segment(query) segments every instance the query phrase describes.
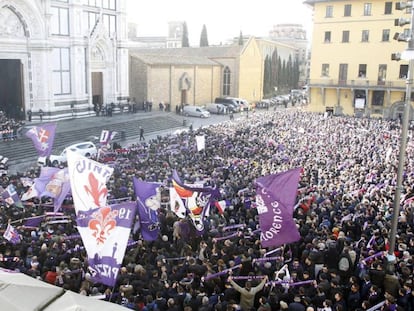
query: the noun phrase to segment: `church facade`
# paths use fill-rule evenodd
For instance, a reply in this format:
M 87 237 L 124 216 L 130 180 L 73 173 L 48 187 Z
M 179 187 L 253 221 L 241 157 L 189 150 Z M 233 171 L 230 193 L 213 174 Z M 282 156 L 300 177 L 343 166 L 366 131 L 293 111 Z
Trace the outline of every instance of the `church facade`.
M 109 104 L 120 105 L 127 101 L 129 94 L 127 27 L 126 18 L 126 4 L 124 0 L 0 0 L 0 92 L 5 95 L 0 98 L 0 109 L 10 118 L 23 120 L 30 110 L 33 120 L 39 119 L 39 113 L 43 113 L 43 121 L 93 116 L 96 110 Z

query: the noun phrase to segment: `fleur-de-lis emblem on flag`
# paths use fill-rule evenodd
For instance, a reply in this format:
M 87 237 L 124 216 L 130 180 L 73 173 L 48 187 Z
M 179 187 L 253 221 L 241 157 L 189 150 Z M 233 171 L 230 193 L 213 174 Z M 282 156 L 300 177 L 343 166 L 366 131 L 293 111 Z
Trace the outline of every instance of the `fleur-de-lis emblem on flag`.
M 106 197 L 108 192 L 107 188 L 105 184 L 100 184 L 98 180 L 94 175 L 93 173 L 89 173 L 88 178 L 89 185 L 85 185 L 84 188 L 86 192 L 92 196 L 93 202 L 97 208 L 98 206 L 99 208 L 100 204 L 101 200 L 106 203 Z
M 93 231 L 92 235 L 96 240 L 97 244 L 105 243 L 106 239 L 110 235 L 112 230 L 118 225 L 115 219 L 118 214 L 117 210 L 112 211 L 110 206 L 106 206 L 101 208 L 97 211 L 92 214 L 92 218 L 88 223 L 89 229 Z

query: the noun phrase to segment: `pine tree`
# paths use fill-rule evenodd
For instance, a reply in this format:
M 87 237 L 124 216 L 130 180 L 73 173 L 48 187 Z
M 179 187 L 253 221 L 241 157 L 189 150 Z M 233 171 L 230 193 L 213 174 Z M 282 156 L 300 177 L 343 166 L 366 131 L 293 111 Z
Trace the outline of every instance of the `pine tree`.
M 286 65 L 286 83 L 288 88 L 291 89 L 293 88 L 293 82 L 294 78 L 293 65 L 292 57 L 290 54 Z
M 280 60 L 279 58 L 277 49 L 275 49 L 272 54 L 271 59 L 271 83 L 272 87 L 276 87 L 275 86 L 279 87 L 279 76 L 281 67 L 280 64 Z M 274 91 L 274 90 L 275 89 L 271 90 Z
M 205 24 L 204 23 L 202 30 L 200 38 L 200 47 L 205 47 L 209 46 L 207 33 L 207 29 Z
M 189 47 L 189 39 L 187 26 L 186 22 L 184 22 L 183 27 L 182 43 L 182 47 Z
M 264 74 L 263 89 L 263 93 L 265 96 L 266 98 L 266 95 L 271 94 L 271 61 L 269 55 L 266 55 L 266 57 L 264 63 Z
M 300 72 L 300 68 L 298 58 L 299 57 L 295 57 L 294 64 L 294 83 L 293 88 L 297 89 L 299 84 Z

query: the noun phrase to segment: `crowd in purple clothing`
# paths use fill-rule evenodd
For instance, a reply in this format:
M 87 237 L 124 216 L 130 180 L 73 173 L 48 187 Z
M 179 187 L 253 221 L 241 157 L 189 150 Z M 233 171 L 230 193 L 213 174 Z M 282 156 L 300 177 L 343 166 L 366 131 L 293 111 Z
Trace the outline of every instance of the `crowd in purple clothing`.
M 132 177 L 163 183 L 162 206 L 158 213 L 160 229 L 159 239 L 153 242 L 142 241 L 139 230 L 133 230 L 116 286 L 112 288 L 91 282 L 86 267 L 86 255 L 75 225 L 74 211 L 68 198 L 62 209 L 74 221 L 65 223 L 46 223 L 40 228 L 20 228 L 23 242 L 13 245 L 4 240 L 0 247 L 0 267 L 17 270 L 39 279 L 85 295 L 101 295 L 105 299 L 134 310 L 332 310 L 341 311 L 366 310 L 382 302 L 378 310 L 414 310 L 413 284 L 414 218 L 413 182 L 414 178 L 414 144 L 410 133 L 408 142 L 395 254 L 397 259 L 393 270 L 387 269 L 386 252 L 388 248 L 397 173 L 400 132 L 399 121 L 334 116 L 291 110 L 276 110 L 255 114 L 223 123 L 128 146 L 109 164 L 116 169 L 108 185 L 110 190 L 109 201 L 124 198 L 134 199 Z M 274 249 L 261 249 L 258 216 L 255 206 L 254 178 L 288 170 L 297 167 L 303 168 L 294 215 L 302 240 Z M 213 209 L 206 220 L 204 236 L 195 236 L 190 220 L 178 218 L 170 209 L 168 195 L 173 168 L 177 170 L 184 182 L 217 186 L 228 205 L 222 214 Z M 0 215 L 2 224 L 42 214 L 51 210 L 44 197 L 42 202 L 35 198 L 23 208 L 2 206 Z M 11 181 L 22 194 L 25 190 L 20 177 L 37 177 L 38 169 L 11 176 L 3 176 L 3 188 Z M 195 135 L 205 135 L 206 149 L 196 151 Z

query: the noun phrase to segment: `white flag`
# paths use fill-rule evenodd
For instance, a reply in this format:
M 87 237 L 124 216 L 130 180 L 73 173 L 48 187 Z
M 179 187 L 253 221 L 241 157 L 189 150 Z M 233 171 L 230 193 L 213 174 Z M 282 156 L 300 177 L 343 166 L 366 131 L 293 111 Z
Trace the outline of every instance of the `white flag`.
M 108 190 L 106 185 L 113 172 L 113 168 L 85 157 L 75 152 L 68 150 L 67 158 L 69 175 L 73 200 L 76 213 L 77 215 L 79 211 L 87 211 L 106 206 L 106 202 L 108 193 Z
M 197 147 L 197 151 L 201 151 L 201 150 L 205 149 L 205 137 L 204 135 L 202 136 L 195 136 Z
M 174 187 L 170 187 L 169 189 L 170 197 L 170 205 L 171 211 L 172 211 L 180 218 L 185 218 L 186 216 L 186 209 L 183 201 L 176 191 Z
M 32 184 L 28 190 L 21 196 L 21 201 L 26 201 L 32 198 L 39 197 L 39 194 L 35 187 L 35 184 Z

